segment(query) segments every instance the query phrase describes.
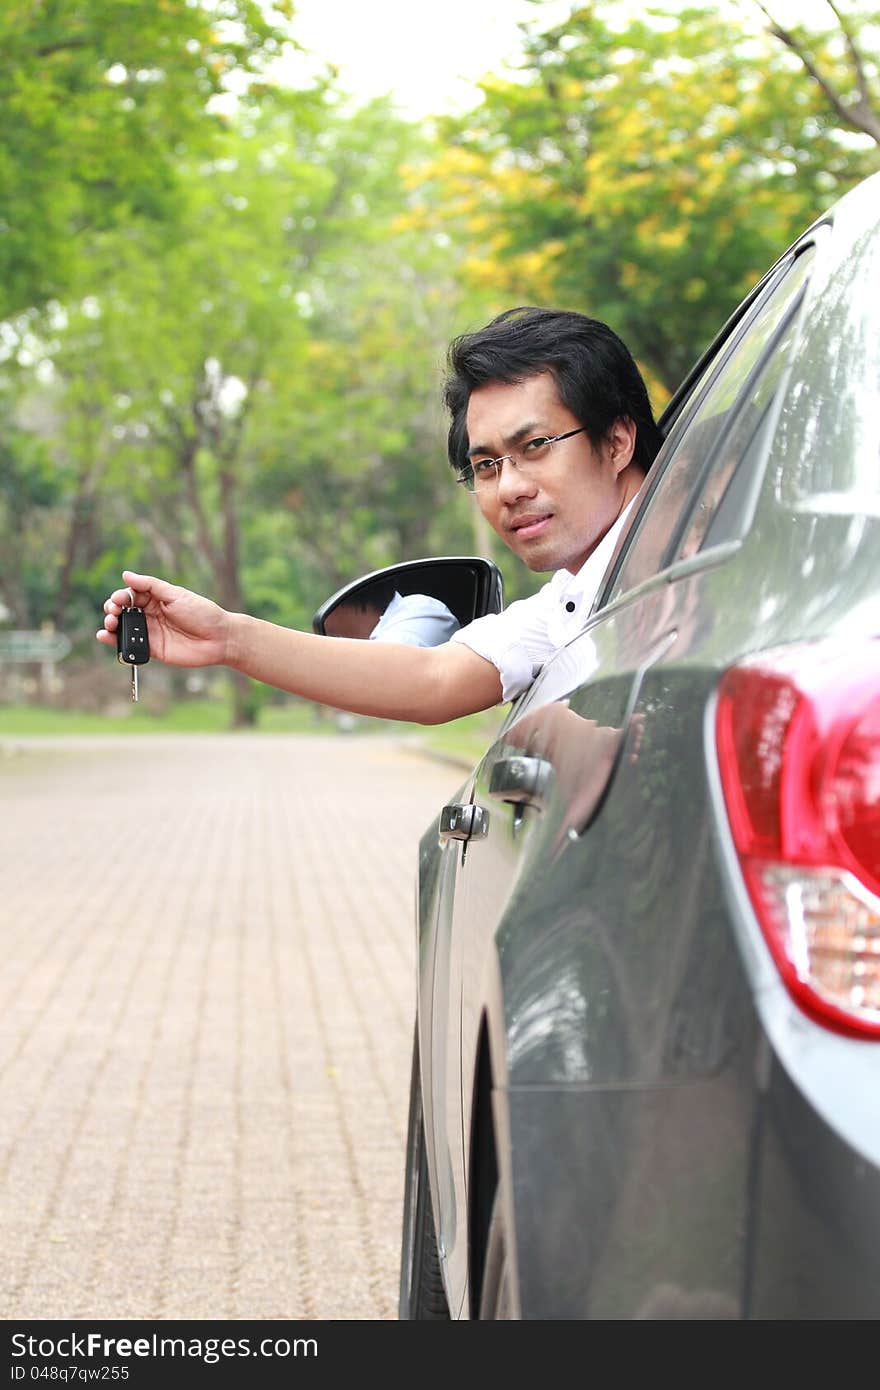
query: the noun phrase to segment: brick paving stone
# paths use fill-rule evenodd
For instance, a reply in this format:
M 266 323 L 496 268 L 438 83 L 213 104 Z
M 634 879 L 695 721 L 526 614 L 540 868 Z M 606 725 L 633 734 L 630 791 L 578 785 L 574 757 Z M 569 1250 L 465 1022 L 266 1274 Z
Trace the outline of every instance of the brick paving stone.
M 396 1317 L 400 1216 L 415 981 L 414 884 L 418 839 L 463 777 L 390 737 L 202 736 L 3 741 L 0 745 L 0 952 L 0 1228 L 3 1245 L 0 1317 L 27 1319 L 391 1319 Z

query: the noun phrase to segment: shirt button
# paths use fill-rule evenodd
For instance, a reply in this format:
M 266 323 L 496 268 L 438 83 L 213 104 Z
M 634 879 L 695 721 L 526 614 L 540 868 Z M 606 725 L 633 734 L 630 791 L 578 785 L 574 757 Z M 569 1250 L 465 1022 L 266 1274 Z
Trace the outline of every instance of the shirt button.
M 574 601 L 570 600 L 565 604 L 565 608 L 568 613 L 571 613 L 575 611 L 576 605 Z

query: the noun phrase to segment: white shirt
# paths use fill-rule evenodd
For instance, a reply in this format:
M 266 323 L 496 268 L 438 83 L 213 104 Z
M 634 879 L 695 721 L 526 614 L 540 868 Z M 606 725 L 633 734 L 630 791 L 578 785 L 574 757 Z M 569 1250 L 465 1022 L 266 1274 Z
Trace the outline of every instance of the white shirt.
M 500 614 L 489 614 L 470 623 L 455 633 L 451 640 L 463 643 L 496 666 L 502 678 L 502 700 L 512 700 L 528 687 L 549 659 L 583 630 L 631 506 L 631 502 L 576 573 L 561 569 L 533 596 L 513 603 Z
M 425 594 L 409 594 L 402 597 L 397 591 L 370 635 L 370 640 L 388 641 L 426 647 L 433 647 L 446 642 L 460 627 L 458 621 L 448 607 L 439 600 Z

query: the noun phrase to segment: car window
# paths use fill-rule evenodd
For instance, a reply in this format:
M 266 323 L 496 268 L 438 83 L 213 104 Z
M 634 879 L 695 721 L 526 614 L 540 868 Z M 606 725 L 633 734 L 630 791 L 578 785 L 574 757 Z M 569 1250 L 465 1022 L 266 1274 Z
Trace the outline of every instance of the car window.
M 813 255 L 809 246 L 790 263 L 781 278 L 770 286 L 722 363 L 713 362 L 695 387 L 696 408 L 684 408 L 655 465 L 661 470 L 653 490 L 648 494 L 604 603 L 648 579 L 667 563 L 671 545 L 679 537 L 696 498 L 702 499 L 686 537 L 687 554 L 699 548 L 737 464 L 755 433 L 781 374 L 785 359 L 785 345 L 776 341 L 804 287 Z M 711 477 L 711 465 L 718 462 L 719 478 Z M 765 365 L 767 348 L 776 347 Z M 740 417 L 741 402 L 749 406 Z M 742 432 L 736 432 L 742 418 Z
M 782 503 L 797 510 L 876 514 L 880 503 L 880 467 L 878 463 L 878 395 L 880 388 L 880 240 L 874 222 L 852 239 L 851 247 L 805 320 L 803 338 L 798 345 L 798 378 L 786 392 L 774 438 L 774 487 Z
M 674 544 L 674 559 L 685 559 L 695 554 L 704 546 L 716 545 L 745 534 L 750 523 L 762 472 L 759 468 L 773 401 L 788 362 L 798 323 L 797 307 L 801 300 L 796 300 L 777 332 L 768 356 L 759 366 L 729 429 L 721 433 L 716 446 L 708 459 L 688 512 L 682 519 L 682 538 Z

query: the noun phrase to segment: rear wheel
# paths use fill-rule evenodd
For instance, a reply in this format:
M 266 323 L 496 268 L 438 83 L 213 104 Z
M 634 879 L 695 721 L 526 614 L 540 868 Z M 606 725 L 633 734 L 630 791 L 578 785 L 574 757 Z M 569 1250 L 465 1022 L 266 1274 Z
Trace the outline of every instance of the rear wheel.
M 496 1189 L 489 1227 L 480 1299 L 479 1318 L 483 1320 L 510 1320 L 514 1318 L 510 1272 L 500 1194 Z
M 399 1318 L 403 1320 L 449 1320 L 449 1310 L 444 1288 L 436 1238 L 426 1159 L 417 1032 L 414 1043 L 407 1144 L 400 1285 Z

